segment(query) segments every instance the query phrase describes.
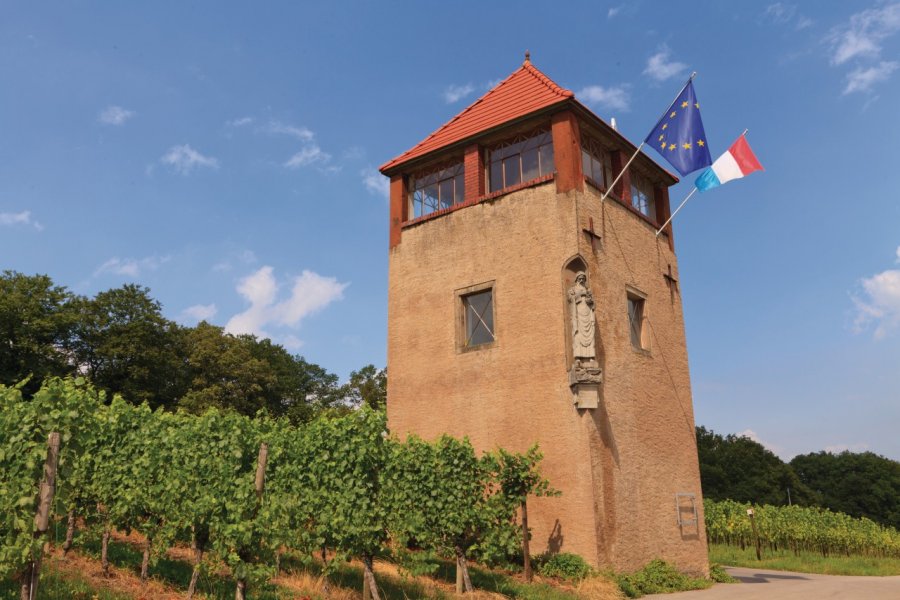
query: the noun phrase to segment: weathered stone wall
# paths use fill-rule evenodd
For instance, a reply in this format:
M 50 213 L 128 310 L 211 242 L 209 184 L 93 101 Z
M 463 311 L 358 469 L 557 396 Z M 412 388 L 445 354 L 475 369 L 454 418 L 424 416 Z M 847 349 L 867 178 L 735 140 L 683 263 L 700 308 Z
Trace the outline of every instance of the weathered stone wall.
M 598 194 L 591 188 L 559 194 L 552 180 L 402 229 L 402 241 L 390 249 L 388 359 L 388 413 L 391 430 L 401 436 L 411 431 L 431 440 L 443 433 L 468 437 L 482 451 L 499 446 L 521 452 L 538 441 L 544 454 L 543 471 L 563 496 L 530 501 L 534 553 L 548 548 L 580 554 L 592 563 L 622 570 L 635 568 L 660 556 L 691 572 L 707 572 L 703 523 L 684 537 L 676 523 L 675 492 L 691 492 L 701 500 L 680 295 L 671 295 L 663 275 L 670 264 L 677 278 L 677 265 L 664 236 L 657 241 L 651 226 L 627 208 L 608 199 L 601 214 Z M 565 290 L 562 281 L 562 267 L 579 253 L 586 263 L 595 300 L 604 380 L 601 408 L 581 412 L 573 406 L 568 380 Z M 490 348 L 457 351 L 457 290 L 494 280 L 494 316 L 497 340 Z M 626 305 L 626 285 L 646 294 L 650 347 L 647 353 L 631 348 Z M 594 252 L 583 230 L 591 216 L 602 239 Z

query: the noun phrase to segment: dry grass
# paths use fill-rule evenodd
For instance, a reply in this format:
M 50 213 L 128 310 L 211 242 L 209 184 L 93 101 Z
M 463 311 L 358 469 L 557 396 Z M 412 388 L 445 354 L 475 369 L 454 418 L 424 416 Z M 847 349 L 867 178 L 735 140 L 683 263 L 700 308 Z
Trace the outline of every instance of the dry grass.
M 615 582 L 602 576 L 590 577 L 580 582 L 575 591 L 581 600 L 624 600 L 625 596 L 618 586 Z
M 88 582 L 94 589 L 107 590 L 119 594 L 127 595 L 138 600 L 181 600 L 184 596 L 183 592 L 152 579 L 145 584 L 141 582 L 140 577 L 125 569 L 110 565 L 110 577 L 104 577 L 99 561 L 88 558 L 75 551 L 70 551 L 65 559 L 60 550 L 54 548 L 49 557 L 49 566 L 63 576 L 75 576 Z

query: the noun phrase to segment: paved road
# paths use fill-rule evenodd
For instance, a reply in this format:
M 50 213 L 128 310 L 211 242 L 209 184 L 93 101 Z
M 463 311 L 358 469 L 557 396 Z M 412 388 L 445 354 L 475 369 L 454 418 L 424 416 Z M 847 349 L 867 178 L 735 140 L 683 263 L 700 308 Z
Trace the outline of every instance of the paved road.
M 710 589 L 679 593 L 644 596 L 648 599 L 661 600 L 855 600 L 900 600 L 900 576 L 886 577 L 864 577 L 823 575 L 728 567 L 727 571 L 742 582 L 738 584 L 717 584 Z

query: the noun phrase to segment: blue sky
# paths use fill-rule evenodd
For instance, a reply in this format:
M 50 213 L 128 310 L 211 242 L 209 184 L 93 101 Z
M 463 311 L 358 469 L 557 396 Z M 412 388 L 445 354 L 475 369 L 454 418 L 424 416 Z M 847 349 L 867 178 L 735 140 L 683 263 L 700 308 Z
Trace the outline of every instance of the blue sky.
M 519 66 L 527 48 L 535 65 L 637 141 L 645 136 L 692 70 L 713 157 L 718 156 L 743 129 L 766 170 L 692 199 L 675 223 L 697 422 L 721 432 L 745 432 L 785 457 L 825 448 L 871 450 L 900 460 L 900 181 L 897 108 L 900 104 L 900 2 L 862 2 L 737 3 L 583 2 L 552 10 L 545 2 L 183 3 L 61 3 L 54 5 L 0 4 L 0 268 L 44 274 L 84 295 L 133 281 L 150 287 L 168 317 L 191 325 L 200 317 L 235 331 L 259 332 L 343 377 L 366 363 L 385 363 L 388 206 L 385 183 L 374 168 L 413 145 Z M 684 197 L 691 183 L 681 183 L 670 192 L 673 203 Z

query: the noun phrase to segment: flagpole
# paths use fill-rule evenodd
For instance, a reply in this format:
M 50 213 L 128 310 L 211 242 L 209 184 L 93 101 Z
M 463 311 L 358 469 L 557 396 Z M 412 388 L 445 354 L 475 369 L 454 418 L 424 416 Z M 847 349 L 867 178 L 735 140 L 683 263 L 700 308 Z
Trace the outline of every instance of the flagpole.
M 640 152 L 646 142 L 642 141 L 633 154 L 601 197 L 601 206 L 603 205 L 606 198 L 627 170 L 630 165 Z M 684 90 L 691 82 L 698 72 L 693 71 L 688 80 L 673 99 L 670 105 L 675 102 Z M 667 113 L 665 112 L 661 115 L 660 120 Z M 659 120 L 657 122 L 658 125 Z
M 675 216 L 693 195 L 699 190 L 696 186 L 692 190 L 668 219 L 660 228 L 656 233 L 657 239 L 661 233 L 672 220 Z

